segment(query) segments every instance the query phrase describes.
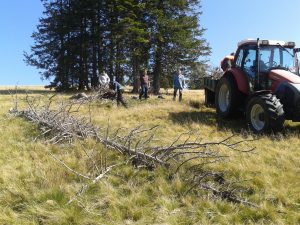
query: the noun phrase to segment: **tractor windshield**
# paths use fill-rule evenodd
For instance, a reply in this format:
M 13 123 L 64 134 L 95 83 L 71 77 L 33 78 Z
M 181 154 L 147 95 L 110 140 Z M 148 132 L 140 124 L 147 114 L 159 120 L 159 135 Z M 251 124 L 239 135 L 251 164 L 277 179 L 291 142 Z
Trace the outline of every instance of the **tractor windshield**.
M 276 45 L 274 46 L 261 46 L 260 53 L 260 70 L 266 72 L 273 69 L 281 69 L 289 71 L 296 74 L 297 72 L 297 66 L 294 64 L 296 63 L 295 56 L 293 52 L 293 48 L 290 48 L 284 47 L 280 45 Z

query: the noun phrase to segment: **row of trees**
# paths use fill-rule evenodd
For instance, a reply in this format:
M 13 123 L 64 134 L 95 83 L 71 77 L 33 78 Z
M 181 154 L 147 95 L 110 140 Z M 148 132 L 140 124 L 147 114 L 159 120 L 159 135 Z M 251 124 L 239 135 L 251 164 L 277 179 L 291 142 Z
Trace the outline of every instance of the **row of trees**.
M 41 70 L 42 79 L 51 79 L 54 86 L 60 85 L 64 91 L 71 88 L 86 89 L 98 86 L 98 73 L 105 70 L 111 78 L 115 76 L 118 81 L 123 82 L 126 77 L 133 86 L 133 91 L 138 91 L 139 75 L 141 70 L 147 68 L 150 72 L 153 81 L 152 83 L 155 93 L 159 92 L 161 86 L 167 86 L 171 84 L 172 74 L 177 67 L 185 68 L 187 74 L 193 74 L 196 68 L 203 63 L 199 58 L 210 54 L 210 49 L 206 41 L 203 37 L 204 30 L 199 23 L 200 12 L 200 0 L 41 0 L 45 8 L 44 13 L 37 26 L 37 31 L 33 33 L 34 44 L 29 53 L 25 53 L 25 62 Z

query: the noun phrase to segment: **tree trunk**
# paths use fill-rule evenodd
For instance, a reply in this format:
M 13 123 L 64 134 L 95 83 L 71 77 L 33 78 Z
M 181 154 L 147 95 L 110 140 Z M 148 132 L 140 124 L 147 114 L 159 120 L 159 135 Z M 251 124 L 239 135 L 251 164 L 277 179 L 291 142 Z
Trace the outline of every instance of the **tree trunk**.
M 162 73 L 162 42 L 157 37 L 157 46 L 155 54 L 155 60 L 154 71 L 153 84 L 153 88 L 154 94 L 156 94 L 158 95 L 160 91 L 160 80 Z
M 104 66 L 104 47 L 103 40 L 104 38 L 101 32 L 104 28 L 102 27 L 105 25 L 101 24 L 101 7 L 105 8 L 106 7 L 102 1 L 100 3 L 98 0 L 97 5 L 97 12 L 96 25 L 97 41 L 97 68 L 100 74 L 105 69 Z
M 80 90 L 84 90 L 85 84 L 85 78 L 84 61 L 85 61 L 84 58 L 85 45 L 84 41 L 85 41 L 83 37 L 84 35 L 84 19 L 82 19 L 80 27 L 80 51 L 79 68 L 79 82 L 78 89 Z
M 132 93 L 139 93 L 140 83 L 139 64 L 139 60 L 137 55 L 133 55 L 132 60 L 132 69 L 133 75 L 132 73 L 133 79 L 133 88 Z
M 97 62 L 97 39 L 98 37 L 97 32 L 97 28 L 96 18 L 97 20 L 96 14 L 95 16 L 93 16 L 91 32 L 92 31 L 92 66 L 92 70 L 91 87 L 93 87 L 94 88 L 98 86 L 97 67 L 98 63 Z

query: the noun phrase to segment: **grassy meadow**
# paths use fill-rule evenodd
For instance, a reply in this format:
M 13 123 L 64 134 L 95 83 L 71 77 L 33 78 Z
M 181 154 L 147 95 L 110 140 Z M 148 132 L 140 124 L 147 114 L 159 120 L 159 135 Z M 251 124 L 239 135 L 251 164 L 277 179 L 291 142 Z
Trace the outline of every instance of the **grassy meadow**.
M 0 87 L 0 96 L 0 224 L 78 224 L 82 225 L 103 224 L 269 224 L 300 224 L 300 124 L 286 121 L 284 133 L 260 136 L 256 141 L 241 144 L 247 147 L 256 148 L 254 153 L 240 153 L 223 149 L 231 160 L 208 166 L 213 170 L 226 172 L 231 179 L 240 181 L 242 186 L 249 190 L 242 195 L 259 206 L 257 208 L 231 203 L 214 197 L 210 194 L 197 189 L 187 193 L 188 188 L 182 175 L 184 171 L 171 178 L 167 169 L 159 167 L 153 170 L 137 169 L 129 164 L 112 171 L 106 178 L 90 186 L 86 192 L 76 201 L 71 204 L 67 204 L 86 181 L 71 173 L 46 153 L 50 151 L 74 169 L 88 174 L 90 166 L 89 158 L 82 152 L 83 147 L 90 155 L 94 155 L 97 163 L 103 160 L 100 156 L 105 156 L 109 165 L 125 160 L 124 156 L 106 149 L 92 140 L 79 141 L 71 144 L 55 145 L 45 144 L 42 139 L 33 140 L 39 135 L 37 126 L 20 118 L 11 118 L 8 114 L 9 109 L 14 106 L 14 98 L 11 94 L 14 87 Z M 79 115 L 84 116 L 90 115 L 94 124 L 103 128 L 109 126 L 112 131 L 120 127 L 131 129 L 140 125 L 147 127 L 159 125 L 155 141 L 160 144 L 169 144 L 182 133 L 192 130 L 198 132 L 203 142 L 219 141 L 234 134 L 237 140 L 256 138 L 249 132 L 244 119 L 221 121 L 217 120 L 215 110 L 204 106 L 203 91 L 184 91 L 182 102 L 173 101 L 171 95 L 163 95 L 165 100 L 150 95 L 150 99 L 141 101 L 131 98 L 132 94 L 124 94 L 130 108 L 119 107 L 111 103 L 100 104 L 98 101 L 92 104 L 90 110 L 83 106 Z M 52 95 L 41 87 L 20 87 L 18 99 L 24 98 L 26 90 L 30 90 L 31 96 Z M 71 95 L 58 95 L 57 98 L 66 99 Z

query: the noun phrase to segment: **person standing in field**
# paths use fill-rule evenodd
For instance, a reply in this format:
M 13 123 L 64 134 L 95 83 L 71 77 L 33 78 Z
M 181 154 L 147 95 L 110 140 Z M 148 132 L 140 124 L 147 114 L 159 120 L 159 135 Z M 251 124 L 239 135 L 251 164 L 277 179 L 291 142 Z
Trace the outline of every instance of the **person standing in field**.
M 106 72 L 104 70 L 99 76 L 99 87 L 102 88 L 107 88 L 109 87 L 110 79 Z
M 124 90 L 123 86 L 114 79 L 114 80 L 110 82 L 110 89 L 112 89 L 115 93 L 117 100 L 117 104 L 119 107 L 120 103 L 126 108 L 128 108 L 127 104 L 123 97 L 123 94 Z
M 182 91 L 184 87 L 184 77 L 180 69 L 179 68 L 175 74 L 173 82 L 174 89 L 173 100 L 175 101 L 176 99 L 177 91 L 179 91 L 179 101 L 182 101 Z
M 145 69 L 141 74 L 140 78 L 141 88 L 140 94 L 139 97 L 140 101 L 142 98 L 143 95 L 146 100 L 148 97 L 149 80 L 149 78 L 147 74 L 147 70 Z

